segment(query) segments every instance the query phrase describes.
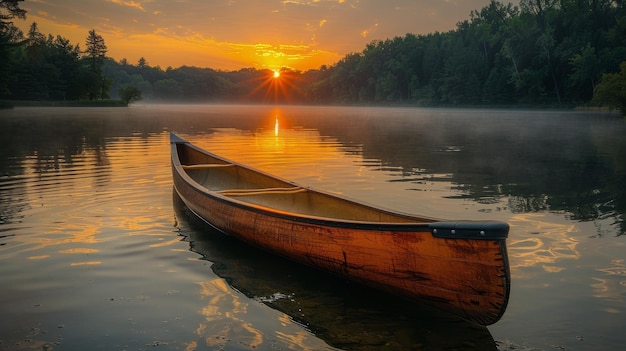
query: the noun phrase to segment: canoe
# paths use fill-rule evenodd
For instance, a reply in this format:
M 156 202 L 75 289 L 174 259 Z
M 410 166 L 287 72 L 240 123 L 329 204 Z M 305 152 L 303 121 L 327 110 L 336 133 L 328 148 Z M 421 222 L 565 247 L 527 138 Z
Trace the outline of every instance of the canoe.
M 401 213 L 366 204 L 291 182 L 208 152 L 171 133 L 170 142 L 174 189 L 185 204 L 193 213 L 219 231 L 278 255 L 393 294 L 415 300 L 481 325 L 489 325 L 498 321 L 505 312 L 510 292 L 510 274 L 506 246 L 509 228 L 508 224 L 496 221 L 447 221 Z

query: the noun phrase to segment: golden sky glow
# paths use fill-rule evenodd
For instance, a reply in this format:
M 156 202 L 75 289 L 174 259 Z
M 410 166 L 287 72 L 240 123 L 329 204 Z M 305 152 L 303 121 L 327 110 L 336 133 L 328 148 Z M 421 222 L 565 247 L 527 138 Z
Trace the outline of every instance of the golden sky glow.
M 118 60 L 125 58 L 134 65 L 143 56 L 151 66 L 176 68 L 184 65 L 225 70 L 235 70 L 246 67 L 277 69 L 283 67 L 300 70 L 315 69 L 323 65 L 332 65 L 347 54 L 362 51 L 369 42 L 402 36 L 408 33 L 423 34 L 454 29 L 457 22 L 468 19 L 471 11 L 485 7 L 489 0 L 440 0 L 434 1 L 400 0 L 391 1 L 373 0 L 227 0 L 216 1 L 195 0 L 26 0 L 21 6 L 27 11 L 27 19 L 14 21 L 25 33 L 32 22 L 37 22 L 41 33 L 63 36 L 83 48 L 89 30 L 93 29 L 104 38 L 109 50 L 108 56 Z

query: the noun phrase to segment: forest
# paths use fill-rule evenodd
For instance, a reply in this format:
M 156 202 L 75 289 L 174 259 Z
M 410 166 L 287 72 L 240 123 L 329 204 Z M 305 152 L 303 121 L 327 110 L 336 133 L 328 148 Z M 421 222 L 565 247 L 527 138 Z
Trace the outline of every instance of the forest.
M 0 25 L 0 100 L 69 100 L 120 99 L 130 102 L 142 98 L 147 101 L 222 102 L 323 104 L 356 104 L 436 106 L 527 106 L 568 107 L 600 105 L 626 112 L 626 8 L 623 0 L 521 0 L 518 6 L 493 0 L 484 8 L 470 12 L 468 19 L 458 23 L 454 30 L 424 34 L 408 34 L 389 39 L 372 41 L 362 51 L 348 54 L 336 63 L 304 72 L 283 68 L 279 79 L 273 79 L 273 71 L 252 68 L 230 71 L 184 66 L 178 68 L 153 66 L 143 57 L 135 64 L 107 57 L 104 39 L 93 30 L 89 32 L 85 44 L 86 50 L 59 35 L 41 34 L 33 22 L 28 33 L 23 33 L 8 21 L 11 16 L 3 14 Z M 1 4 L 12 14 L 6 4 L 18 1 L 2 0 Z M 24 18 L 26 13 L 13 13 L 14 17 Z

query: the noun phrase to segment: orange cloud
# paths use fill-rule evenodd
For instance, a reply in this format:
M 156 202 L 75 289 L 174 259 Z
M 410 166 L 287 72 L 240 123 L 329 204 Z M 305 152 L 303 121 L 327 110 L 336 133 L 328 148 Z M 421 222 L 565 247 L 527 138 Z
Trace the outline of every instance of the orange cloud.
M 135 1 L 131 1 L 115 0 L 108 0 L 111 2 L 120 5 L 124 6 L 138 9 L 142 11 L 146 11 L 145 10 L 142 5 L 142 4 Z
M 361 36 L 364 38 L 368 37 L 373 32 L 377 29 L 378 25 L 378 23 L 375 23 L 374 25 L 369 28 L 365 29 L 361 31 Z

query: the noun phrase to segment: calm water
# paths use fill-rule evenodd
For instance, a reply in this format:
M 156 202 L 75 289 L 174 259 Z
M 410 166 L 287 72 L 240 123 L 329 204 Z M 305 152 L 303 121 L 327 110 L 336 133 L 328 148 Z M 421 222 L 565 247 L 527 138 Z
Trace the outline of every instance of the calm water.
M 126 109 L 16 109 L 0 113 L 0 350 L 344 350 L 459 349 L 616 350 L 626 343 L 623 327 L 626 322 L 626 189 L 626 122 L 617 116 L 576 112 L 370 108 L 215 106 L 136 106 Z M 513 287 L 508 309 L 500 322 L 484 329 L 270 256 L 221 236 L 190 215 L 173 193 L 169 160 L 169 130 L 211 151 L 300 183 L 405 212 L 450 219 L 497 219 L 512 225 L 508 243 Z

